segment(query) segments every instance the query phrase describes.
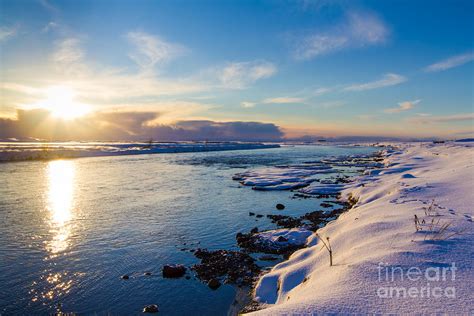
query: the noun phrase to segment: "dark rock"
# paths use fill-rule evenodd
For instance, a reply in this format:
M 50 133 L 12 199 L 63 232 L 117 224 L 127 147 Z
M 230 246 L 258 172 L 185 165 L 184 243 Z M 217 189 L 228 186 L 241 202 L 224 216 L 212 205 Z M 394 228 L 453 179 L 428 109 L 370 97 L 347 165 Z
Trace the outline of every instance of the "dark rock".
M 153 305 L 148 305 L 143 308 L 143 313 L 157 313 L 159 310 L 158 306 L 155 304 L 151 304 Z
M 333 206 L 334 205 L 325 202 L 321 202 L 323 203 L 320 203 L 320 206 L 324 208 L 329 208 Z
M 271 219 L 273 223 L 276 223 L 279 227 L 286 228 L 291 228 L 300 227 L 302 226 L 302 222 L 300 218 L 290 217 L 292 216 L 280 215 L 273 215 L 269 214 L 268 216 L 267 214 L 267 218 Z
M 214 290 L 218 289 L 221 285 L 220 281 L 216 279 L 213 279 L 209 280 L 207 284 L 208 284 L 208 287 L 212 289 L 213 290 Z
M 261 218 L 264 216 L 261 214 L 257 214 L 256 216 L 257 218 Z
M 283 236 L 279 236 L 277 239 L 278 242 L 286 242 L 289 240 Z
M 145 272 L 144 275 L 146 276 L 150 276 L 153 274 L 150 272 Z
M 178 278 L 182 277 L 185 273 L 187 268 L 182 265 L 178 264 L 179 265 L 165 265 L 162 270 L 163 276 L 163 277 L 168 278 Z
M 277 204 L 276 205 L 276 209 L 281 210 L 285 209 L 285 206 L 283 204 L 279 203 Z
M 184 278 L 188 280 L 192 278 L 190 276 L 186 276 L 186 277 Z
M 255 234 L 258 233 L 259 229 L 258 231 L 258 227 L 253 227 L 255 228 L 252 228 L 250 232 L 251 234 Z
M 254 216 L 256 214 L 253 212 L 249 212 L 249 216 Z
M 207 283 L 214 279 L 226 278 L 226 283 L 228 283 L 247 286 L 253 284 L 260 272 L 260 268 L 255 263 L 255 261 L 252 257 L 245 253 L 237 251 L 219 250 L 213 251 L 209 251 L 205 249 L 199 249 L 195 252 L 195 256 L 201 260 L 200 264 L 193 265 L 192 269 L 196 272 L 196 276 L 201 280 Z
M 127 275 L 123 275 L 122 274 L 121 279 L 126 280 L 130 279 L 129 278 L 129 276 Z

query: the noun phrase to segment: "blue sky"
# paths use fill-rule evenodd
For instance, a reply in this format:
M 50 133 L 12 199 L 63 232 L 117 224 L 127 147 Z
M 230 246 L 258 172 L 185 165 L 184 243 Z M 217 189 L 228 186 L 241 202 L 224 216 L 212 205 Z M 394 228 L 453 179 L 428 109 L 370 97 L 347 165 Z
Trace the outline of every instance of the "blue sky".
M 335 136 L 344 135 L 437 136 L 463 137 L 473 135 L 474 1 L 168 1 L 11 1 L 1 0 L 0 23 L 1 75 L 0 116 L 15 119 L 16 109 L 53 108 L 48 104 L 60 94 L 65 109 L 54 112 L 63 113 L 74 107 L 84 107 L 93 112 L 125 111 L 130 112 L 157 112 L 157 118 L 143 123 L 147 125 L 172 125 L 184 120 L 247 121 L 274 123 L 289 136 L 314 135 Z

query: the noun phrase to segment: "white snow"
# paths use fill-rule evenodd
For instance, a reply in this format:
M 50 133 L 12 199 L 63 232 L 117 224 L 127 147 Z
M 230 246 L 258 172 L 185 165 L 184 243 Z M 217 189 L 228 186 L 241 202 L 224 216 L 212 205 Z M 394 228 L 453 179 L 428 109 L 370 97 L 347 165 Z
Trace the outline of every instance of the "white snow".
M 302 188 L 300 192 L 308 194 L 336 194 L 346 187 L 335 183 L 331 184 L 323 181 L 335 181 L 333 180 L 321 179 L 321 175 L 338 173 L 347 168 L 378 167 L 381 163 L 373 162 L 370 158 L 363 155 L 355 156 L 346 157 L 324 158 L 317 162 L 311 162 L 299 164 L 260 168 L 236 174 L 233 179 L 239 181 L 242 185 L 251 186 L 255 190 L 288 190 Z M 314 182 L 321 180 L 319 183 Z M 334 167 L 340 167 L 340 169 Z
M 473 144 L 462 143 L 429 144 L 410 143 L 397 145 L 399 149 L 385 151 L 384 169 L 370 171 L 345 187 L 343 198 L 356 197 L 358 201 L 356 206 L 317 232 L 323 238 L 330 237 L 330 244 L 333 250 L 334 265 L 329 267 L 329 254 L 315 234 L 308 238 L 308 247 L 295 252 L 288 260 L 277 265 L 259 280 L 254 293 L 255 299 L 264 304 L 265 308 L 253 313 L 261 315 L 299 315 L 337 313 L 365 314 L 369 313 L 424 314 L 442 313 L 455 314 L 469 314 L 473 313 L 474 275 L 473 267 L 474 251 L 474 157 Z M 415 214 L 420 222 L 415 226 Z M 318 183 L 314 182 L 314 188 L 319 189 Z
M 279 229 L 266 231 L 255 234 L 261 241 L 276 245 L 293 245 L 298 246 L 305 245 L 309 236 L 312 235 L 312 232 L 306 229 L 302 228 L 295 228 L 291 229 Z M 279 240 L 280 237 L 284 238 L 285 241 Z
M 319 164 L 309 164 L 305 165 L 281 166 L 269 168 L 263 168 L 236 174 L 233 178 L 236 180 L 240 180 L 241 185 L 250 186 L 256 190 L 286 190 L 299 188 L 307 185 L 316 180 L 315 176 L 319 174 L 323 174 L 337 172 L 331 168 L 333 167 Z

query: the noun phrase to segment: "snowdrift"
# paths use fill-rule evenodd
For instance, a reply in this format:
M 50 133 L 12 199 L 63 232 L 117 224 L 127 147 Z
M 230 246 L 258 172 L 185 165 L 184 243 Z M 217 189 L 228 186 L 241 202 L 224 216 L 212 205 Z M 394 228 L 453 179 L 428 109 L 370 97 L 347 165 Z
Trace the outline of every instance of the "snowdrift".
M 473 212 L 474 204 L 474 157 L 473 144 L 448 143 L 442 144 L 395 144 L 398 149 L 384 151 L 384 168 L 371 170 L 346 187 L 342 193 L 344 199 L 355 198 L 359 201 L 353 208 L 317 232 L 321 238 L 329 237 L 333 251 L 334 265 L 329 267 L 329 254 L 314 234 L 308 238 L 309 247 L 295 252 L 288 260 L 277 265 L 259 280 L 254 293 L 255 300 L 261 303 L 262 309 L 253 313 L 257 315 L 349 313 L 365 314 L 370 313 L 435 313 L 468 314 L 473 312 L 474 275 L 473 270 L 474 246 Z

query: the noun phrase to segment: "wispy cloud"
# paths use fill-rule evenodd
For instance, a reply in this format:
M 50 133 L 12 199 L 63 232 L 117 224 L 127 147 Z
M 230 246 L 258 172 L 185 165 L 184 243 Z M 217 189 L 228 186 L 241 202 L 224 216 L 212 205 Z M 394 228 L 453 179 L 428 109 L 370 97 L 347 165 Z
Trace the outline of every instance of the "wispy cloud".
M 354 47 L 361 47 L 380 44 L 385 42 L 389 36 L 389 32 L 388 28 L 382 20 L 373 14 L 366 12 L 354 12 L 347 13 L 345 21 L 330 30 L 326 32 L 316 32 L 312 34 L 300 37 L 295 40 L 295 46 L 294 57 L 298 60 L 308 60 L 323 55 L 335 52 L 344 49 Z
M 168 42 L 157 36 L 142 32 L 129 32 L 126 36 L 129 41 L 135 46 L 136 52 L 129 54 L 130 58 L 143 69 L 151 69 L 156 65 L 165 63 L 185 53 L 187 50 L 184 46 Z
M 398 107 L 386 109 L 383 111 L 386 113 L 391 113 L 389 114 L 397 113 L 405 111 L 412 109 L 415 105 L 421 102 L 421 101 L 419 98 L 418 100 L 410 101 L 406 101 L 398 103 Z
M 13 27 L 2 26 L 4 27 L 0 27 L 0 43 L 9 39 L 13 37 L 17 34 L 17 27 L 11 26 Z
M 349 91 L 362 91 L 376 89 L 391 86 L 397 85 L 407 81 L 407 78 L 403 76 L 397 74 L 391 73 L 389 73 L 384 75 L 382 79 L 370 82 L 358 84 L 354 84 L 344 88 L 344 90 Z
M 430 124 L 437 123 L 445 123 L 469 121 L 474 124 L 474 113 L 462 113 L 464 114 L 459 114 L 440 116 L 429 116 L 425 115 L 421 116 L 408 118 L 407 121 L 408 121 L 412 123 Z
M 50 22 L 43 27 L 42 31 L 43 33 L 47 33 L 53 30 L 58 28 L 59 26 L 59 24 L 53 21 Z
M 84 62 L 85 52 L 82 47 L 82 42 L 79 38 L 71 37 L 70 38 L 66 38 L 56 42 L 55 49 L 52 55 L 52 60 L 56 67 L 59 71 L 68 75 L 72 75 L 77 76 L 83 74 L 87 72 L 87 68 Z
M 277 71 L 277 67 L 273 64 L 269 62 L 265 61 L 254 61 L 250 62 L 237 62 L 231 63 L 227 65 L 222 69 L 218 71 L 218 77 L 222 85 L 227 88 L 236 89 L 242 89 L 246 87 L 250 84 L 255 82 L 258 80 L 270 77 L 274 75 Z
M 349 40 L 345 37 L 341 37 L 325 35 L 312 35 L 303 39 L 299 44 L 296 50 L 295 54 L 295 58 L 299 60 L 305 60 L 310 59 L 314 57 L 338 50 L 346 46 Z
M 430 65 L 425 68 L 424 71 L 427 72 L 437 72 L 446 70 L 463 65 L 474 60 L 474 52 L 471 52 L 463 54 L 454 56 L 438 62 Z
M 53 5 L 47 0 L 39 0 L 39 3 L 48 11 L 52 14 L 56 14 L 60 13 L 60 11 L 57 7 Z
M 287 104 L 302 103 L 306 100 L 304 98 L 292 97 L 278 97 L 274 98 L 268 98 L 262 101 L 262 103 L 269 104 Z
M 321 87 L 322 88 L 318 88 L 311 92 L 311 96 L 318 96 L 328 93 L 332 90 L 331 88 Z
M 254 102 L 244 101 L 242 103 L 241 101 L 241 106 L 244 108 L 250 108 L 255 107 L 257 103 Z
M 77 38 L 67 38 L 56 43 L 56 50 L 53 55 L 54 61 L 61 64 L 70 64 L 80 62 L 83 58 L 85 54 L 81 46 L 81 41 Z

